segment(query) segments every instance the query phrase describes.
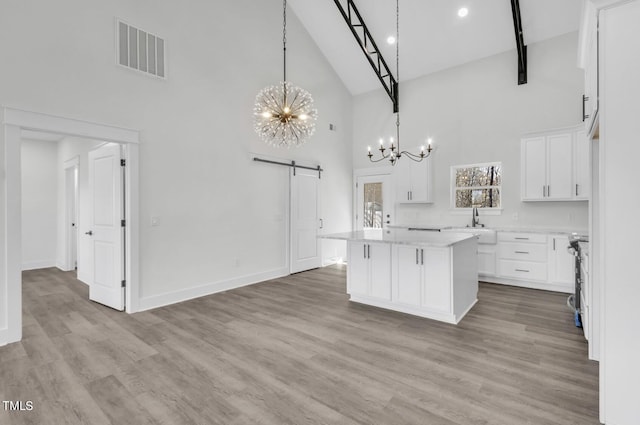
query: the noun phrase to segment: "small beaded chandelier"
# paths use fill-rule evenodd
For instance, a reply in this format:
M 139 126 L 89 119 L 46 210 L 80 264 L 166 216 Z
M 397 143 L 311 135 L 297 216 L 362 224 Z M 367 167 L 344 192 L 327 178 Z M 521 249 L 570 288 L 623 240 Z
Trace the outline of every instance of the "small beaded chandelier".
M 286 81 L 286 0 L 283 0 L 283 54 L 284 76 L 283 81 L 278 84 L 267 87 L 260 91 L 256 97 L 254 108 L 254 122 L 255 130 L 260 136 L 264 142 L 276 147 L 286 147 L 299 146 L 306 142 L 314 133 L 317 114 L 311 94 L 305 90 Z

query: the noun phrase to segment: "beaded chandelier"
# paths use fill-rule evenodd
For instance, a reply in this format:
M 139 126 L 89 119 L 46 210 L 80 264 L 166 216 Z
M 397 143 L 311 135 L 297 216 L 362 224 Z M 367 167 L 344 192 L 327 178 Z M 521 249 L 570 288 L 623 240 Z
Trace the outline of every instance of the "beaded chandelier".
M 283 0 L 283 54 L 284 76 L 283 81 L 278 84 L 267 87 L 260 91 L 256 97 L 254 108 L 254 122 L 255 130 L 260 136 L 264 142 L 276 147 L 289 147 L 302 145 L 314 134 L 317 114 L 311 94 L 305 90 L 290 83 L 286 79 L 286 0 Z

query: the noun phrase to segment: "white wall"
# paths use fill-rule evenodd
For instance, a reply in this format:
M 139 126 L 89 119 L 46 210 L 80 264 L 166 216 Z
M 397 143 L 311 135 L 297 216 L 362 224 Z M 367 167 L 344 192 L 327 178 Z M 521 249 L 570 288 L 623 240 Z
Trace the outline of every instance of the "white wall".
M 52 267 L 56 265 L 57 211 L 57 142 L 46 141 L 23 140 L 21 146 L 22 186 L 22 266 L 24 270 Z
M 602 287 L 602 346 L 600 368 L 601 418 L 608 425 L 634 425 L 640 423 L 640 407 L 637 384 L 640 379 L 640 332 L 637 312 L 640 293 L 637 264 L 638 260 L 637 242 L 640 236 L 640 231 L 636 223 L 640 206 L 640 200 L 634 187 L 640 154 L 638 139 L 640 128 L 638 101 L 640 94 L 640 31 L 637 26 L 640 15 L 640 1 L 633 1 L 602 11 L 599 18 L 600 30 L 600 138 L 599 142 L 600 180 L 600 191 L 599 202 L 595 207 L 599 216 L 598 224 L 600 239 L 592 249 L 597 250 L 600 261 L 599 276 L 596 277 Z
M 281 4 L 278 0 L 252 1 L 247 0 L 204 2 L 146 1 L 92 1 L 62 0 L 54 3 L 31 0 L 4 0 L 0 17 L 0 49 L 5 59 L 0 70 L 0 98 L 5 106 L 115 125 L 140 130 L 141 292 L 147 307 L 189 295 L 194 287 L 214 290 L 217 283 L 239 278 L 245 281 L 283 273 L 285 262 L 284 220 L 288 193 L 286 169 L 251 162 L 251 152 L 321 164 L 326 171 L 322 177 L 322 215 L 327 233 L 351 228 L 351 97 L 294 15 L 290 12 L 288 29 L 289 79 L 313 93 L 319 113 L 316 136 L 302 148 L 285 151 L 264 146 L 253 131 L 252 112 L 254 99 L 259 90 L 282 79 Z M 161 81 L 115 65 L 115 16 L 166 39 L 168 79 Z M 159 217 L 160 226 L 150 227 L 151 216 Z M 327 244 L 325 256 L 334 256 L 334 248 Z M 329 123 L 336 124 L 337 131 L 329 132 Z
M 577 33 L 571 33 L 550 40 L 528 46 L 528 84 L 517 86 L 517 58 L 515 50 L 406 82 L 400 85 L 401 141 L 403 149 L 416 152 L 429 136 L 433 138 L 436 149 L 433 154 L 434 176 L 434 205 L 404 205 L 397 208 L 395 223 L 467 224 L 470 219 L 467 215 L 452 214 L 450 210 L 450 166 L 463 164 L 502 161 L 504 174 L 502 215 L 481 217 L 481 221 L 487 225 L 502 226 L 534 225 L 559 228 L 586 229 L 588 222 L 587 202 L 524 203 L 520 202 L 520 135 L 530 132 L 575 125 L 581 122 L 581 98 L 583 91 L 583 72 L 576 67 Z M 354 103 L 354 168 L 372 167 L 366 157 L 367 145 L 375 147 L 380 137 L 395 136 L 395 121 L 390 100 L 383 91 L 379 90 L 356 97 Z

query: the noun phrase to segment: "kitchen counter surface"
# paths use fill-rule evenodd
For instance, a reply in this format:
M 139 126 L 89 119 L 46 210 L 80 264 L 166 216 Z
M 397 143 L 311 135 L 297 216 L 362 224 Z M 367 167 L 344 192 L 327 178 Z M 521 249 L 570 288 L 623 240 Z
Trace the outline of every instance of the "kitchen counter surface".
M 397 228 L 395 229 L 375 229 L 323 235 L 318 236 L 321 238 L 354 241 L 379 242 L 397 244 L 416 245 L 428 247 L 448 247 L 467 240 L 476 238 L 474 235 L 451 232 L 434 232 L 412 231 Z
M 537 226 L 525 226 L 507 226 L 485 227 L 487 229 L 503 232 L 526 233 L 537 233 L 567 235 L 575 233 L 587 236 L 588 232 L 586 229 L 569 229 L 549 228 Z M 425 229 L 437 231 L 441 230 L 450 229 L 464 228 L 465 226 L 434 224 L 436 225 L 428 224 L 403 224 L 401 225 L 389 225 L 389 228 L 394 229 Z M 483 227 L 477 227 L 482 229 Z

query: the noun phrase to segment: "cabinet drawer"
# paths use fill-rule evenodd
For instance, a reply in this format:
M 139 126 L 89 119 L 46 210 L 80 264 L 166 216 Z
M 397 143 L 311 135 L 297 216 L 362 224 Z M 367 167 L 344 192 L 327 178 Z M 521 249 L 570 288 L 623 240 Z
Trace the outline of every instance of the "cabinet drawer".
M 542 244 L 532 243 L 504 243 L 499 245 L 499 259 L 505 259 L 522 261 L 547 262 L 547 246 Z
M 532 243 L 547 243 L 547 234 L 527 233 L 503 232 L 498 232 L 498 240 L 502 242 Z
M 546 281 L 547 279 L 547 264 L 545 263 L 523 261 L 505 260 L 501 259 L 499 262 L 499 271 L 500 275 L 505 277 L 525 280 Z

